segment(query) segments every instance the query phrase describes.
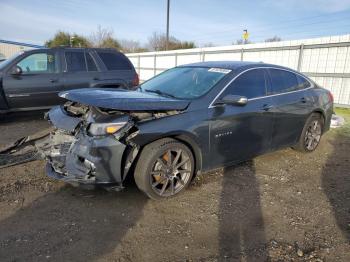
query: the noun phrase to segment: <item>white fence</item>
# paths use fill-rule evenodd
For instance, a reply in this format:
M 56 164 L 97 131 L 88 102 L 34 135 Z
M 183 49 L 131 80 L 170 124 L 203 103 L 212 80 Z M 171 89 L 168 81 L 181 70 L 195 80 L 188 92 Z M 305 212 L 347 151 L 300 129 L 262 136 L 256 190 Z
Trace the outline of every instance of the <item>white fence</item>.
M 134 65 L 142 80 L 146 80 L 165 70 L 179 65 L 203 61 L 226 60 L 256 61 L 276 64 L 289 67 L 304 73 L 322 86 L 328 89 L 333 93 L 335 101 L 338 105 L 350 106 L 350 34 L 346 35 L 319 38 L 277 42 L 271 43 L 264 43 L 218 47 L 199 48 L 193 49 L 156 52 L 134 53 L 127 55 Z

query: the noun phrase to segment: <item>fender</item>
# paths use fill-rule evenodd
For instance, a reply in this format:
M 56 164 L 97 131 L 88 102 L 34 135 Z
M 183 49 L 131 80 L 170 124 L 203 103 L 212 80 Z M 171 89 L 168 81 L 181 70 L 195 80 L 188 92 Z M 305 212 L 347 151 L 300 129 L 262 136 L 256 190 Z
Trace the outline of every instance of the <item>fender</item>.
M 203 152 L 210 152 L 209 143 L 209 124 L 207 121 L 207 110 L 201 110 L 199 111 L 187 111 L 177 114 L 149 121 L 136 123 L 136 128 L 138 129 L 138 133 L 131 140 L 132 143 L 136 144 L 142 148 L 145 145 L 162 138 L 171 137 L 183 142 L 189 146 L 193 152 L 196 160 L 196 170 L 206 169 L 203 165 L 208 154 Z

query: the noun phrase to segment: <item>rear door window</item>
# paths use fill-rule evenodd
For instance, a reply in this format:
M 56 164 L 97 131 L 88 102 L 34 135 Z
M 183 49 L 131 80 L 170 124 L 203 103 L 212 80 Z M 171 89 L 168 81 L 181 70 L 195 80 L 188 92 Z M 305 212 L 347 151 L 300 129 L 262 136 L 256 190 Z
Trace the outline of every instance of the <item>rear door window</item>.
M 299 90 L 311 87 L 311 83 L 305 78 L 299 75 L 297 75 L 298 84 L 298 88 Z
M 130 70 L 132 69 L 131 65 L 129 61 L 123 54 L 119 53 L 103 51 L 97 51 L 97 53 L 105 65 L 107 69 L 107 70 L 111 71 L 112 70 Z
M 265 96 L 266 94 L 266 75 L 265 70 L 261 69 L 254 69 L 248 71 L 237 77 L 231 84 L 223 93 L 222 97 L 229 94 L 243 96 L 247 97 L 248 99 Z
M 269 69 L 269 71 L 271 79 L 271 85 L 272 83 L 271 90 L 270 94 L 278 94 L 288 92 L 295 91 L 299 89 L 299 85 L 297 77 L 297 75 L 291 72 L 285 70 L 273 69 Z
M 85 55 L 84 52 L 70 51 L 66 51 L 65 53 L 65 57 L 67 68 L 67 72 L 86 72 L 87 70 L 85 59 Z

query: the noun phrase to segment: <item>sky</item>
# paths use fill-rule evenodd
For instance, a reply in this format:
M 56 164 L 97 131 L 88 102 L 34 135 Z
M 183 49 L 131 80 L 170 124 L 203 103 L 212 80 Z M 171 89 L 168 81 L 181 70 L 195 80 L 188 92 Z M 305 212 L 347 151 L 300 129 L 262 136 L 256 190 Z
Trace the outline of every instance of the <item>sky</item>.
M 244 29 L 248 30 L 252 42 L 261 42 L 276 35 L 285 40 L 309 38 L 350 33 L 350 0 L 228 0 L 171 0 L 170 9 L 170 34 L 181 40 L 194 41 L 199 47 L 210 43 L 214 45 L 229 45 L 241 38 Z M 166 0 L 129 0 L 125 1 L 117 0 L 68 0 L 64 1 L 48 0 L 0 0 L 0 39 L 23 42 L 42 45 L 59 30 L 80 34 L 89 37 L 99 26 L 113 31 L 116 38 L 134 40 L 144 45 L 153 32 L 165 33 L 166 27 Z

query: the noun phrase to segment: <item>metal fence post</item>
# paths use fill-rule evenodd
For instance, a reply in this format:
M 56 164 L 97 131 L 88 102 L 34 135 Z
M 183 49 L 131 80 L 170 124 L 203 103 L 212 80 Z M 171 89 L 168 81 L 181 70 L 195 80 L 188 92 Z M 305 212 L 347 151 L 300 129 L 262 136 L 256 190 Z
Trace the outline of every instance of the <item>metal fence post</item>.
M 298 60 L 297 71 L 300 71 L 301 69 L 303 57 L 304 44 L 301 44 L 300 46 Z
M 156 68 L 157 70 L 156 63 L 156 54 L 154 54 L 154 77 L 156 74 Z
M 178 54 L 176 52 L 175 54 L 175 68 L 177 65 L 177 60 L 178 56 L 177 58 Z
M 205 60 L 205 51 L 202 51 L 202 62 L 206 61 Z
M 140 63 L 141 57 L 142 56 L 138 55 L 138 74 L 140 78 L 141 68 Z
M 241 61 L 243 61 L 244 57 L 244 49 L 242 48 L 240 53 L 241 55 Z

